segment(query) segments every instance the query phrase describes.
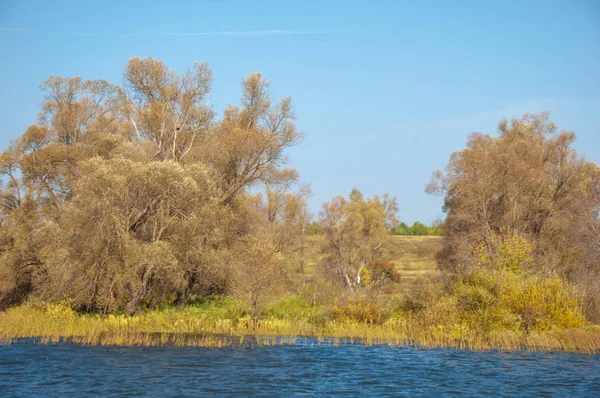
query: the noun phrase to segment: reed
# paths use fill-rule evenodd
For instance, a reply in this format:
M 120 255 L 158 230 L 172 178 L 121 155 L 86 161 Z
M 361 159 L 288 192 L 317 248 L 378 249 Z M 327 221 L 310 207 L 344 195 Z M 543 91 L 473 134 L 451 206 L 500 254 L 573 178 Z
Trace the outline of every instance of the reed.
M 497 330 L 486 332 L 463 325 L 443 326 L 425 325 L 414 317 L 399 314 L 383 323 L 377 324 L 349 320 L 321 319 L 317 322 L 307 314 L 284 318 L 268 317 L 254 324 L 234 301 L 197 307 L 169 308 L 151 311 L 134 316 L 77 314 L 64 304 L 53 305 L 31 304 L 13 308 L 0 314 L 0 344 L 12 344 L 26 338 L 37 344 L 68 343 L 87 345 L 116 346 L 160 346 L 221 348 L 226 347 L 257 347 L 296 344 L 298 337 L 315 338 L 314 343 L 335 346 L 354 344 L 425 348 L 456 348 L 476 351 L 487 350 L 567 351 L 587 353 L 600 353 L 600 326 L 591 326 L 568 329 L 553 329 L 542 332 L 527 333 L 511 330 Z

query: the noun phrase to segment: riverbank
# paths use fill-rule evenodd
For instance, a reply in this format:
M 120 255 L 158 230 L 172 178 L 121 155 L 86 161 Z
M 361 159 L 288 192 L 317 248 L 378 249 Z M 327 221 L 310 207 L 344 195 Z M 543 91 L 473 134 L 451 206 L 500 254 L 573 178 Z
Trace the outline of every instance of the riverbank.
M 209 347 L 252 346 L 294 344 L 296 337 L 314 337 L 317 343 L 339 345 L 354 343 L 369 345 L 411 346 L 428 348 L 443 347 L 473 350 L 495 350 L 564 351 L 590 353 L 600 353 L 600 326 L 588 326 L 577 328 L 526 333 L 521 331 L 497 330 L 486 332 L 470 328 L 464 325 L 426 327 L 421 325 L 419 320 L 409 314 L 396 314 L 382 323 L 335 319 L 322 313 L 319 309 L 295 306 L 284 308 L 276 308 L 266 312 L 264 317 L 254 326 L 238 303 L 226 300 L 215 300 L 198 305 L 150 311 L 135 316 L 78 314 L 65 305 L 55 304 L 30 304 L 13 308 L 0 314 L 0 343 L 9 344 L 22 339 L 32 339 L 38 343 L 54 343 L 65 342 L 86 345 L 127 346 L 186 346 Z

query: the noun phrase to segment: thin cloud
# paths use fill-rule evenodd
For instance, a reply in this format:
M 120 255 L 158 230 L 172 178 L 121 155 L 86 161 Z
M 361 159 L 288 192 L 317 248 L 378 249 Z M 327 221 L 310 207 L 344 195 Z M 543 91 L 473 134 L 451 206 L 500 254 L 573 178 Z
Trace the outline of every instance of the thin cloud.
M 0 28 L 0 31 L 11 32 L 16 32 L 29 33 L 33 33 L 37 31 L 28 29 L 10 28 Z
M 251 31 L 218 31 L 196 32 L 172 32 L 150 33 L 146 33 L 132 34 L 135 35 L 170 36 L 258 36 L 281 35 L 320 35 L 327 34 L 350 33 L 346 31 L 316 30 L 253 30 Z
M 523 102 L 511 103 L 499 108 L 474 114 L 458 116 L 435 122 L 438 127 L 447 126 L 457 126 L 474 129 L 471 132 L 491 124 L 494 129 L 500 121 L 505 118 L 509 119 L 514 117 L 518 118 L 528 112 L 551 111 L 569 102 L 569 100 L 558 98 L 539 98 Z
M 22 29 L 0 28 L 0 31 L 15 32 L 42 33 L 53 33 L 80 36 L 162 36 L 181 37 L 204 36 L 231 36 L 235 37 L 256 36 L 313 35 L 320 35 L 337 34 L 352 33 L 349 31 L 325 30 L 249 30 L 245 31 L 241 30 L 214 31 L 194 32 L 143 32 L 131 33 L 79 32 L 75 33 L 47 32 L 40 32 L 28 29 Z

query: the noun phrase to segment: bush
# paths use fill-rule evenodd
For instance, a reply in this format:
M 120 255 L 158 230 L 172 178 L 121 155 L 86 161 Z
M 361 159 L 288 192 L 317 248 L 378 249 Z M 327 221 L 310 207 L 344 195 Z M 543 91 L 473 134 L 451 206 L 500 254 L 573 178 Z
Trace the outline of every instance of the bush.
M 406 223 L 402 222 L 392 228 L 390 231 L 392 235 L 398 235 L 421 236 L 438 236 L 442 233 L 439 227 L 435 222 L 432 226 L 428 226 L 423 223 L 417 221 L 411 226 L 407 225 Z
M 396 265 L 393 263 L 381 261 L 377 261 L 372 263 L 362 269 L 361 278 L 362 284 L 366 286 L 381 287 L 390 282 L 399 282 L 401 279 L 401 274 L 396 269 Z
M 295 296 L 290 298 L 284 299 L 277 302 L 264 312 L 264 316 L 280 319 L 292 319 L 296 320 L 300 319 L 309 318 L 318 311 L 317 307 L 311 306 L 309 304 L 302 296 Z
M 533 248 L 532 244 L 522 236 L 516 233 L 511 229 L 501 229 L 500 234 L 492 234 L 485 242 L 481 242 L 475 250 L 476 262 L 478 267 L 484 267 L 496 269 L 505 269 L 514 272 L 519 272 L 529 266 L 531 262 L 531 256 Z
M 338 285 L 319 277 L 314 277 L 309 279 L 305 285 L 299 291 L 300 296 L 312 307 L 327 306 L 331 305 L 335 302 L 335 298 L 341 294 L 342 294 L 342 288 Z
M 417 279 L 410 293 L 405 297 L 403 305 L 403 310 L 407 312 L 417 313 L 423 311 L 432 303 L 438 300 L 443 296 L 447 294 L 446 289 L 448 282 L 440 277 L 428 276 L 422 276 Z
M 397 303 L 393 300 L 383 302 L 383 298 L 376 300 L 363 297 L 349 299 L 349 300 L 343 303 L 334 305 L 330 310 L 331 317 L 336 321 L 349 322 L 355 322 L 373 324 L 382 324 L 391 318 L 396 311 Z
M 586 322 L 583 313 L 583 297 L 575 286 L 563 280 L 556 274 L 545 276 L 538 274 L 533 274 L 522 278 L 515 274 L 505 272 L 500 276 L 503 278 L 498 297 L 498 306 L 518 315 L 521 328 L 527 331 L 534 330 L 542 331 L 555 328 L 562 329 L 584 326 Z
M 465 274 L 446 284 L 425 283 L 431 290 L 427 291 L 419 290 L 407 298 L 404 304 L 404 308 L 416 315 L 416 319 L 424 326 L 440 326 L 453 327 L 458 324 L 486 333 L 496 330 L 508 330 L 519 332 L 545 331 L 552 329 L 565 329 L 583 326 L 587 323 L 583 314 L 583 304 L 582 295 L 575 287 L 554 274 L 524 273 L 515 273 L 505 269 L 494 270 L 480 269 L 469 274 Z

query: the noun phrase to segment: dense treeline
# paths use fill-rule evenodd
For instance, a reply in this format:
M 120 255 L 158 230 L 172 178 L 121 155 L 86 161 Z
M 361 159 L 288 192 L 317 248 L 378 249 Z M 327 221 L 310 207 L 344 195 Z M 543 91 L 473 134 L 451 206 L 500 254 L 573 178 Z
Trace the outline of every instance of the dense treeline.
M 268 92 L 268 82 L 257 72 L 243 80 L 241 106 L 228 106 L 220 120 L 205 102 L 211 83 L 211 72 L 203 63 L 181 76 L 153 58 L 131 58 L 125 67 L 123 88 L 101 80 L 51 77 L 41 85 L 45 94 L 38 122 L 32 126 L 1 155 L 0 172 L 3 176 L 0 242 L 0 309 L 33 298 L 52 301 L 67 299 L 80 311 L 133 313 L 143 308 L 184 303 L 191 297 L 233 293 L 250 303 L 253 318 L 258 318 L 264 298 L 291 282 L 285 270 L 303 268 L 304 237 L 309 231 L 312 218 L 305 203 L 310 188 L 300 183 L 297 171 L 285 167 L 285 149 L 296 144 L 302 136 L 296 131 L 290 98 L 273 103 Z M 376 265 L 390 228 L 394 227 L 395 200 L 389 197 L 366 199 L 357 191 L 348 199 L 336 198 L 326 208 L 318 228 L 332 238 L 324 247 L 327 259 L 322 268 L 332 283 L 353 290 L 366 283 L 360 281 L 369 268 L 377 268 L 371 279 L 383 282 L 393 270 Z
M 1 191 L 0 236 L 0 310 L 28 301 L 65 302 L 79 312 L 134 314 L 140 310 L 188 303 L 206 297 L 235 297 L 247 305 L 249 317 L 255 324 L 265 310 L 267 298 L 287 292 L 298 295 L 311 308 L 327 307 L 331 318 L 382 323 L 401 315 L 425 328 L 445 327 L 452 333 L 473 329 L 526 331 L 583 326 L 582 299 L 589 320 L 600 320 L 600 167 L 579 157 L 570 146 L 576 136 L 569 132 L 559 132 L 544 114 L 501 123 L 499 137 L 472 134 L 465 150 L 453 154 L 446 173 L 437 172 L 427 190 L 445 196 L 446 221 L 430 227 L 418 222 L 411 226 L 398 222 L 396 199 L 385 195 L 365 198 L 357 188 L 324 204 L 316 222 L 306 206 L 310 188 L 300 182 L 297 171 L 286 167 L 286 149 L 297 144 L 302 136 L 295 128 L 293 108 L 289 97 L 274 103 L 269 94 L 267 80 L 257 72 L 243 79 L 241 105 L 227 107 L 219 119 L 205 101 L 211 86 L 211 72 L 205 64 L 196 64 L 191 71 L 180 75 L 153 58 L 131 58 L 125 67 L 123 87 L 100 80 L 52 77 L 43 83 L 44 98 L 38 122 L 31 126 L 0 155 Z M 381 295 L 379 288 L 399 280 L 390 242 L 390 235 L 442 235 L 446 246 L 439 259 L 443 278 L 422 280 L 401 303 Z M 315 272 L 306 273 L 308 236 L 318 234 L 320 259 Z
M 393 235 L 410 236 L 436 236 L 440 235 L 440 228 L 438 224 L 435 224 L 431 226 L 427 226 L 427 225 L 416 220 L 411 227 L 403 222 L 399 223 L 397 226 L 393 227 L 390 231 Z
M 45 94 L 38 122 L 2 153 L 0 171 L 3 175 L 0 268 L 0 307 L 16 304 L 32 295 L 52 301 L 67 296 L 79 310 L 132 313 L 143 306 L 152 306 L 166 302 L 185 302 L 190 295 L 239 289 L 246 292 L 248 284 L 265 283 L 251 278 L 278 262 L 278 253 L 290 252 L 297 243 L 297 230 L 306 225 L 305 189 L 289 190 L 299 181 L 295 170 L 284 168 L 284 150 L 297 143 L 302 136 L 295 130 L 293 110 L 288 97 L 274 104 L 268 96 L 268 82 L 257 72 L 243 80 L 241 106 L 229 106 L 219 120 L 204 102 L 211 85 L 211 73 L 205 64 L 196 64 L 191 71 L 181 76 L 153 58 L 133 58 L 126 64 L 123 88 L 104 81 L 51 77 L 41 86 Z M 249 194 L 248 187 L 261 184 L 264 194 Z M 234 277 L 242 269 L 247 277 Z M 249 252 L 256 260 L 247 262 Z

